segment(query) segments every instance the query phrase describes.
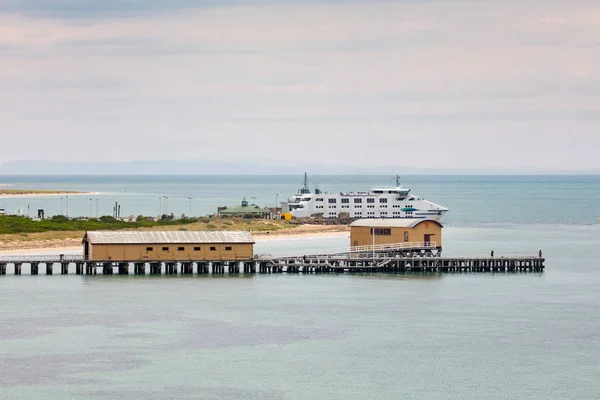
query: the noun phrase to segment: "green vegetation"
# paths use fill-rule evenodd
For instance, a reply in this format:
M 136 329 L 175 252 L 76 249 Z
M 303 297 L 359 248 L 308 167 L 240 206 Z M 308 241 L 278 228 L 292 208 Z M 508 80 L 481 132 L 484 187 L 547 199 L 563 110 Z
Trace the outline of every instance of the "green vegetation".
M 75 219 L 71 220 L 64 216 L 55 216 L 49 219 L 39 221 L 35 221 L 26 217 L 12 216 L 2 216 L 0 219 L 0 234 L 15 234 L 56 231 L 75 231 L 98 230 L 113 230 L 137 228 L 153 228 L 157 227 L 187 225 L 197 222 L 197 219 L 162 220 L 156 221 L 146 218 L 139 218 L 134 222 L 126 222 L 117 220 L 111 216 L 103 216 L 98 219 L 80 220 Z

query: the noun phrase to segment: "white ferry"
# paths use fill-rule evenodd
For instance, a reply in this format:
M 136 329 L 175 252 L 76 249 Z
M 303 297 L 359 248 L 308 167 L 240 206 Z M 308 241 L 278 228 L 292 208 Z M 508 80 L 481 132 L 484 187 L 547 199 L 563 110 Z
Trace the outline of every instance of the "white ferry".
M 325 218 L 411 218 L 432 219 L 439 221 L 448 209 L 412 194 L 410 189 L 403 188 L 400 184 L 399 175 L 395 178 L 397 187 L 390 187 L 374 188 L 367 192 L 351 192 L 329 193 L 316 189 L 313 194 L 308 187 L 307 175 L 305 173 L 304 186 L 286 203 L 282 203 L 282 212 L 289 212 L 296 218 L 320 217 Z

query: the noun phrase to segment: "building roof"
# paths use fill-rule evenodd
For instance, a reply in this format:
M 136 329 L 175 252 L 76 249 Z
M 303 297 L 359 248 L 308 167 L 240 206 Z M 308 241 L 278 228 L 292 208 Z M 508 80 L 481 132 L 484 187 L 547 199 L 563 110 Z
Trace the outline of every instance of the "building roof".
M 84 241 L 87 239 L 91 244 L 164 244 L 171 243 L 175 244 L 190 243 L 254 243 L 254 240 L 250 232 L 244 231 L 90 231 L 85 234 Z
M 439 222 L 431 219 L 403 218 L 387 218 L 385 219 L 362 219 L 355 221 L 350 224 L 351 227 L 390 227 L 409 228 L 413 228 L 422 223 L 427 222 L 436 224 L 443 227 Z

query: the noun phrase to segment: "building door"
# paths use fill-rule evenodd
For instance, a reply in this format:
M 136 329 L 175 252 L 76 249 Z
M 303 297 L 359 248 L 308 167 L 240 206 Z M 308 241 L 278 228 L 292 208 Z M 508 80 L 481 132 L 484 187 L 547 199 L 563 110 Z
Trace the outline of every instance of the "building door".
M 435 235 L 432 234 L 425 234 L 424 237 L 424 243 L 426 244 L 430 244 L 431 242 L 431 237 Z

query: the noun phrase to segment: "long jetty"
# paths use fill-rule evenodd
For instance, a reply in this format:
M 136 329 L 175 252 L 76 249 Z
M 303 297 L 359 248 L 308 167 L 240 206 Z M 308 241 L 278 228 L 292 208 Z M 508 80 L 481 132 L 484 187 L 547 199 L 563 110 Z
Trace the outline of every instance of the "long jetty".
M 74 272 L 78 275 L 174 275 L 211 274 L 215 275 L 232 274 L 275 274 L 282 273 L 305 274 L 347 273 L 485 273 L 544 272 L 546 259 L 538 255 L 487 256 L 463 257 L 442 257 L 441 252 L 416 247 L 410 248 L 386 245 L 367 250 L 347 251 L 327 251 L 298 255 L 257 255 L 254 259 L 233 261 L 213 260 L 192 261 L 124 260 L 86 260 L 82 255 L 30 256 L 0 258 L 0 275 L 11 273 L 21 275 L 25 272 L 31 275 L 39 275 L 40 271 L 48 275 L 58 274 L 66 275 Z

